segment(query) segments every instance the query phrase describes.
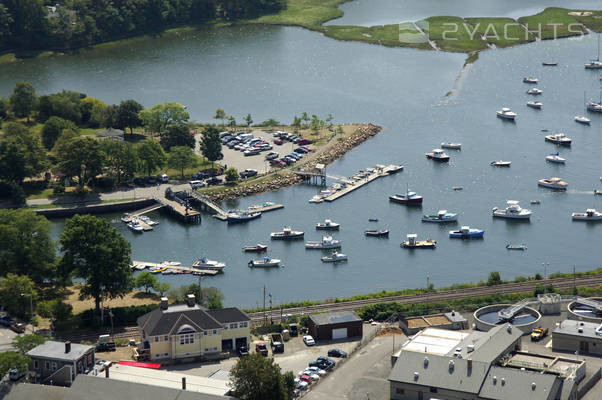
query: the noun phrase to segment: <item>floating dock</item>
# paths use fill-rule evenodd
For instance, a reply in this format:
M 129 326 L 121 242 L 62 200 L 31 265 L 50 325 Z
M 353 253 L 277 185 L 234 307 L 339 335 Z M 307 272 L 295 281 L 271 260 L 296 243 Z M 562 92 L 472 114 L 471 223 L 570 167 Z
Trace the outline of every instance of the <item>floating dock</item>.
M 245 211 L 252 212 L 258 212 L 262 213 L 276 210 L 284 208 L 284 205 L 280 204 L 270 204 L 272 205 L 268 205 L 259 207 L 251 207 L 247 210 L 243 210 Z M 223 221 L 227 221 L 227 213 L 223 214 L 218 214 L 214 215 L 214 217 Z
M 134 269 L 139 270 L 150 268 L 164 268 L 168 269 L 175 270 L 181 273 L 190 273 L 198 275 L 208 275 L 212 276 L 217 275 L 220 271 L 216 270 L 202 269 L 196 268 L 191 266 L 173 265 L 166 263 L 161 263 L 141 261 L 132 261 L 131 267 Z
M 378 165 L 374 168 L 374 172 L 371 173 L 363 178 L 354 181 L 353 183 L 347 184 L 347 186 L 339 190 L 328 196 L 324 197 L 324 200 L 330 202 L 334 201 L 371 182 L 379 178 L 390 175 L 390 173 L 399 171 L 404 166 L 392 165 L 384 166 Z

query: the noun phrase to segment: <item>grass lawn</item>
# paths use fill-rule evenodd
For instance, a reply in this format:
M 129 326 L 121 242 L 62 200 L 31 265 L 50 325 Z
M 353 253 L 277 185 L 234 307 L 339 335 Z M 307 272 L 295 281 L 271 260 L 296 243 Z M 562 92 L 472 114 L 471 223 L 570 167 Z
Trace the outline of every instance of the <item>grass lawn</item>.
M 470 23 L 476 30 L 475 36 L 485 36 L 487 43 L 492 43 L 499 47 L 507 47 L 536 40 L 529 32 L 515 20 L 510 18 L 467 18 L 466 21 Z
M 593 14 L 590 16 L 576 16 L 575 18 L 586 26 L 591 30 L 598 33 L 602 32 L 602 10 L 586 10 Z M 584 10 L 570 10 L 576 12 L 581 12 Z
M 410 24 L 400 29 L 399 24 L 367 27 L 355 26 L 324 26 L 322 29 L 325 35 L 338 40 L 357 41 L 388 46 L 399 46 L 423 49 L 431 49 L 431 47 L 427 42 L 423 41 L 424 36 Z M 406 35 L 410 38 L 417 38 L 422 39 L 417 43 L 413 43 L 409 41 L 404 41 L 402 35 Z
M 429 35 L 430 39 L 435 41 L 438 47 L 444 51 L 457 52 L 467 52 L 485 49 L 487 47 L 485 41 L 482 40 L 478 34 L 470 35 L 474 31 L 475 27 L 462 18 L 458 17 L 442 16 L 431 17 L 424 20 L 429 24 L 421 23 L 420 25 Z
M 576 36 L 586 32 L 585 28 L 580 25 L 580 21 L 574 16 L 569 15 L 570 10 L 562 8 L 547 8 L 539 14 L 519 18 L 519 22 L 527 27 L 533 34 L 533 35 L 542 39 L 551 39 L 561 37 Z
M 246 22 L 253 23 L 280 25 L 294 25 L 316 30 L 322 30 L 321 25 L 325 22 L 342 16 L 343 13 L 337 6 L 350 0 L 287 0 L 287 4 L 286 8 L 278 13 L 270 15 L 266 15 Z

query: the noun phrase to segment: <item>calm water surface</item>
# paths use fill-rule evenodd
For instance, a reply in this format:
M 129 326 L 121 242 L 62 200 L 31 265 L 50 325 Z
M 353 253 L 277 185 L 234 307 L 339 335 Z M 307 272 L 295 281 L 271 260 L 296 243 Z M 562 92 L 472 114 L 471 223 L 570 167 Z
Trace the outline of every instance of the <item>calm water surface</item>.
M 301 29 L 282 27 L 246 27 L 200 32 L 129 47 L 0 66 L 0 96 L 6 96 L 18 80 L 31 80 L 42 94 L 65 88 L 85 92 L 111 103 L 134 97 L 148 106 L 173 99 L 188 105 L 193 118 L 208 122 L 218 106 L 239 117 L 250 112 L 256 121 L 271 117 L 287 122 L 297 113 L 333 114 L 338 121 L 371 121 L 385 126 L 384 131 L 327 168 L 331 174 L 347 176 L 378 163 L 403 163 L 407 169 L 394 176 L 383 178 L 335 202 L 316 206 L 306 202 L 318 189 L 308 186 L 299 186 L 226 204 L 230 208 L 268 201 L 285 204 L 285 209 L 264 214 L 261 219 L 233 227 L 205 215 L 201 225 L 186 226 L 158 214 L 150 215 L 161 222 L 154 232 L 134 236 L 114 214 L 106 217 L 132 242 L 133 259 L 150 261 L 177 260 L 187 264 L 202 256 L 227 262 L 227 272 L 202 282 L 222 289 L 229 305 L 255 306 L 261 303 L 263 285 L 273 294 L 274 302 L 327 298 L 381 290 L 424 286 L 427 274 L 436 286 L 485 279 L 490 270 L 499 270 L 504 279 L 543 271 L 542 262 L 550 263 L 549 271 L 587 270 L 600 264 L 602 224 L 571 223 L 570 213 L 594 206 L 602 210 L 602 196 L 594 197 L 591 190 L 601 185 L 602 116 L 592 115 L 592 127 L 577 126 L 571 118 L 583 112 L 583 93 L 598 97 L 597 73 L 583 70 L 583 62 L 595 54 L 596 38 L 550 41 L 483 53 L 477 63 L 456 83 L 465 55 L 386 48 L 358 43 L 338 42 Z M 335 236 L 341 240 L 350 262 L 340 265 L 322 264 L 320 251 L 306 251 L 302 243 L 269 242 L 269 233 L 289 224 L 306 232 L 306 240 L 320 239 L 313 226 L 328 217 L 343 225 Z M 485 239 L 477 241 L 450 240 L 446 234 L 451 227 L 420 223 L 420 214 L 444 208 L 460 214 L 460 224 L 486 229 Z M 283 260 L 284 268 L 265 270 L 247 268 L 250 257 L 240 251 L 242 244 L 268 243 L 269 255 Z M 491 207 L 504 205 L 507 199 L 515 199 L 535 211 L 530 224 L 491 219 Z M 542 129 L 561 130 L 574 139 L 574 147 L 559 150 L 568 161 L 565 166 L 545 164 L 544 157 L 557 148 L 544 142 Z M 453 160 L 447 165 L 432 164 L 423 155 L 446 140 L 463 142 L 462 152 L 450 151 Z M 387 196 L 405 190 L 407 184 L 426 198 L 422 210 L 388 203 Z M 520 81 L 529 74 L 541 79 L 543 111 L 525 108 L 527 86 Z M 399 247 L 401 239 L 411 232 L 439 241 L 436 250 L 411 252 Z M 537 179 L 559 175 L 570 183 L 568 193 L 554 193 L 537 188 Z M 363 237 L 363 230 L 369 227 L 388 227 L 392 235 L 387 241 Z M 495 118 L 495 111 L 503 106 L 512 107 L 519 115 L 514 125 Z M 161 276 L 175 286 L 193 281 L 193 276 Z M 512 168 L 492 168 L 488 164 L 495 159 L 512 160 Z M 529 245 L 526 252 L 509 252 L 504 247 L 508 243 Z M 59 237 L 64 221 L 54 221 L 53 236 Z M 557 60 L 558 68 L 541 67 L 542 60 Z M 443 97 L 456 84 L 457 95 Z M 541 205 L 528 205 L 531 199 L 541 199 Z M 452 186 L 462 186 L 465 190 L 454 192 Z M 370 223 L 367 218 L 379 218 L 379 223 Z

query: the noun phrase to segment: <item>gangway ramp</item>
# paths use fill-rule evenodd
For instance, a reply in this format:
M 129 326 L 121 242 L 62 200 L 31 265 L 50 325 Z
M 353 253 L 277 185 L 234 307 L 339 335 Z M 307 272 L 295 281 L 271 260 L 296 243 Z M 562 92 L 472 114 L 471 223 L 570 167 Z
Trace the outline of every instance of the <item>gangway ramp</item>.
M 525 299 L 513 305 L 498 311 L 498 315 L 501 320 L 505 321 L 509 321 L 511 320 L 521 311 L 528 305 L 529 301 Z
M 203 205 L 217 213 L 219 216 L 223 217 L 227 217 L 227 212 L 220 207 L 216 204 L 212 202 L 209 198 L 203 195 L 202 195 L 195 191 L 187 191 L 186 193 L 191 197 L 192 197 L 203 204 Z

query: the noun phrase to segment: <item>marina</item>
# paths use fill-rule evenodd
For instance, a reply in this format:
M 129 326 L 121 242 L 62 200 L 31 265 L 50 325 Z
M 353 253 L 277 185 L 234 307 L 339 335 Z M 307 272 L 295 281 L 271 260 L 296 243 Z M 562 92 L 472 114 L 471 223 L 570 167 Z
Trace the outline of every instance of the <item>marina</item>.
M 400 171 L 404 166 L 392 165 L 385 166 L 381 165 L 377 165 L 367 174 L 362 174 L 362 177 L 358 176 L 354 181 L 324 197 L 324 200 L 328 202 L 332 202 L 375 180 Z
M 132 269 L 140 271 L 147 269 L 161 272 L 169 270 L 174 271 L 170 273 L 179 274 L 184 274 L 205 275 L 210 276 L 217 275 L 221 270 L 209 269 L 205 269 L 197 268 L 190 266 L 183 266 L 178 263 L 170 262 L 160 262 L 132 261 Z

